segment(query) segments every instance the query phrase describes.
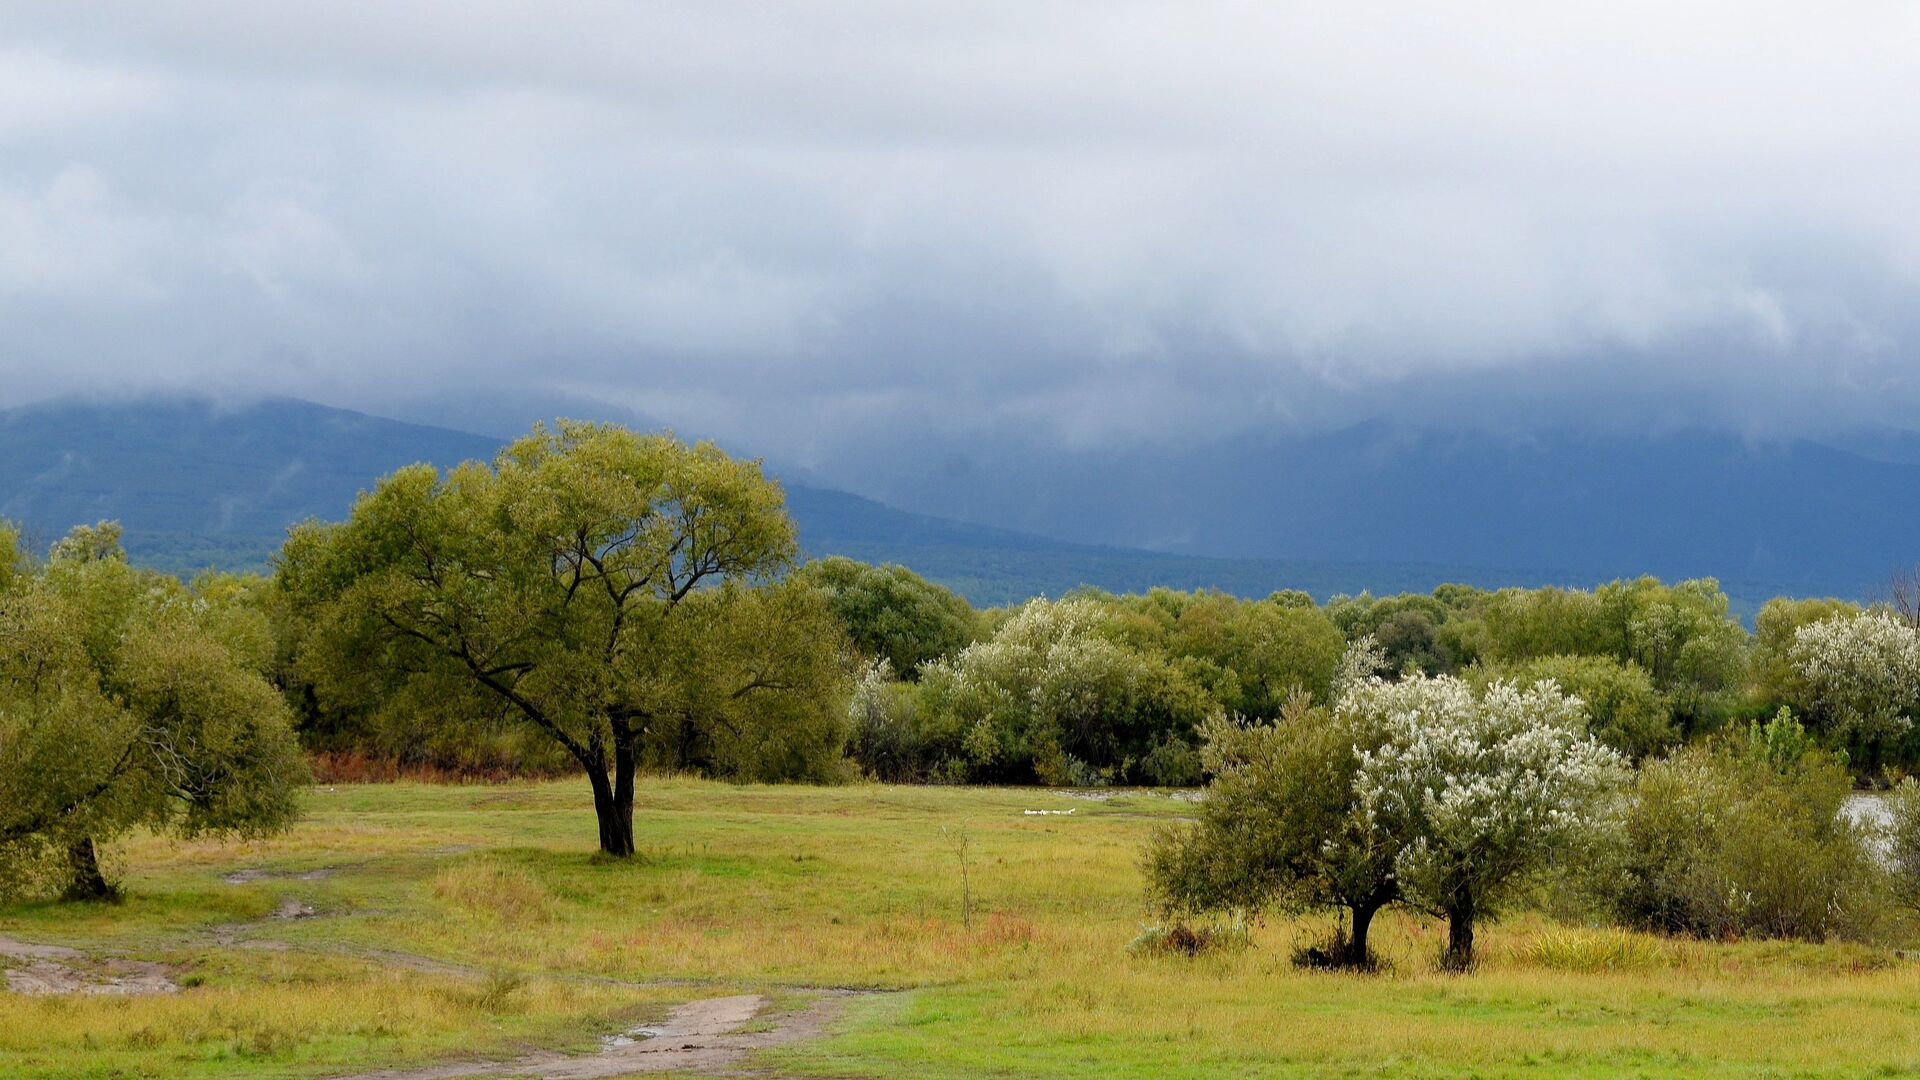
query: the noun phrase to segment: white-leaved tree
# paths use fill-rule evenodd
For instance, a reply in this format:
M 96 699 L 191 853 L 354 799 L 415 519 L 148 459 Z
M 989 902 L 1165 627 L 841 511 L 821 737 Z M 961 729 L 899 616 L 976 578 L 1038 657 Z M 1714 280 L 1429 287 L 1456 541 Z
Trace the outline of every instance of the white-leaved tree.
M 1525 689 L 1499 681 L 1477 695 L 1469 684 L 1455 677 L 1415 675 L 1394 683 L 1372 678 L 1350 685 L 1336 707 L 1336 719 L 1355 733 L 1358 762 L 1353 783 L 1358 802 L 1373 827 L 1400 840 L 1395 873 L 1403 898 L 1449 920 L 1446 966 L 1459 970 L 1472 965 L 1475 921 L 1498 905 L 1505 893 L 1557 851 L 1590 837 L 1606 812 L 1609 795 L 1627 775 L 1622 757 L 1588 736 L 1584 704 L 1546 680 Z
M 1857 615 L 1839 614 L 1796 628 L 1788 655 L 1791 668 L 1805 689 L 1816 725 L 1835 739 L 1851 742 L 1877 752 L 1880 742 L 1903 734 L 1912 725 L 1908 715 L 1920 702 L 1920 633 L 1888 612 L 1876 611 Z

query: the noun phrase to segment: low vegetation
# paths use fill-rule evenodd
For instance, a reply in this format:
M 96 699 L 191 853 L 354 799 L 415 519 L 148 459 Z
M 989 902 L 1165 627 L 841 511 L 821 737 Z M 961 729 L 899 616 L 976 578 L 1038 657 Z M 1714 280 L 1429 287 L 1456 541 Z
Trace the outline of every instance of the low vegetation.
M 588 856 L 580 840 L 578 780 L 477 786 L 398 783 L 313 790 L 300 825 L 273 840 L 182 840 L 141 833 L 121 845 L 125 902 L 118 906 L 37 904 L 0 908 L 0 936 L 164 962 L 181 991 L 157 996 L 0 997 L 0 1077 L 311 1076 L 475 1055 L 509 1057 L 531 1044 L 594 1053 L 600 1036 L 659 1021 L 679 1001 L 754 990 L 799 1005 L 829 986 L 888 991 L 851 999 L 820 1037 L 770 1052 L 757 1063 L 782 1075 L 848 1077 L 1343 1075 L 1859 1076 L 1920 1070 L 1920 1038 L 1910 1022 L 1920 963 L 1879 944 L 1700 941 L 1554 920 L 1519 908 L 1479 929 L 1470 978 L 1441 970 L 1446 922 L 1397 905 L 1377 916 L 1370 940 L 1382 974 L 1357 978 L 1294 968 L 1291 952 L 1324 941 L 1337 921 L 1333 913 L 1248 919 L 1228 948 L 1129 951 L 1145 920 L 1137 858 L 1152 833 L 1196 812 L 1196 803 L 1125 790 L 1094 800 L 1041 789 L 902 786 L 752 786 L 651 776 L 636 793 L 636 856 L 623 861 Z M 963 825 L 971 839 L 971 927 L 952 838 Z M 313 907 L 309 918 L 274 918 L 289 898 Z

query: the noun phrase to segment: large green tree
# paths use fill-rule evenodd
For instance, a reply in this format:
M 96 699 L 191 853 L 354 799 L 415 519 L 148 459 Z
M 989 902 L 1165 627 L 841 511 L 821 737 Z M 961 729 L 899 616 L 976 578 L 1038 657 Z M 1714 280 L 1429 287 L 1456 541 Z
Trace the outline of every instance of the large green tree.
M 284 703 L 263 674 L 270 660 L 265 618 L 215 578 L 189 587 L 172 578 L 128 566 L 118 544 L 118 527 L 108 523 L 74 530 L 41 566 L 28 568 L 9 543 L 1 561 L 11 570 L 0 584 L 0 888 L 19 889 L 45 877 L 63 877 L 69 898 L 94 899 L 111 893 L 95 845 L 140 826 L 190 835 L 209 833 L 263 834 L 283 827 L 296 815 L 298 789 L 308 777 Z
M 387 700 L 453 724 L 505 713 L 555 740 L 584 769 L 592 788 L 602 851 L 622 857 L 634 851 L 632 815 L 636 768 L 651 749 L 673 763 L 699 764 L 702 758 L 767 761 L 830 747 L 836 759 L 845 724 L 838 631 L 817 593 L 771 580 L 789 565 L 796 544 L 781 492 L 754 461 L 735 460 L 710 444 L 688 445 L 666 435 L 640 435 L 616 426 L 561 421 L 508 445 L 491 465 L 469 462 L 442 474 L 425 464 L 398 470 L 361 497 L 344 524 L 300 526 L 290 537 L 280 560 L 279 585 L 298 618 L 295 666 L 325 709 Z

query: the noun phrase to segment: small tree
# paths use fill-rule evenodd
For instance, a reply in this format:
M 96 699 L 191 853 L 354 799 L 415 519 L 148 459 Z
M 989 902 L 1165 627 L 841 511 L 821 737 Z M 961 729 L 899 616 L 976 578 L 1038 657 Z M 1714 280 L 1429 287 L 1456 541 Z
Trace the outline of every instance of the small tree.
M 50 561 L 34 572 L 16 574 L 0 592 L 0 888 L 16 890 L 45 875 L 62 876 L 69 899 L 99 899 L 113 894 L 99 863 L 97 844 L 140 826 L 185 834 L 266 834 L 286 826 L 297 813 L 297 790 L 308 778 L 285 705 L 262 673 L 269 659 L 264 615 L 225 599 L 217 589 L 190 590 L 175 579 L 130 568 L 119 550 L 117 525 L 82 528 L 55 546 Z
M 1373 962 L 1368 940 L 1370 922 L 1379 909 L 1400 897 L 1395 868 L 1399 847 L 1396 838 L 1374 826 L 1357 799 L 1353 782 L 1358 766 L 1354 740 L 1360 734 L 1336 722 L 1302 695 L 1289 700 L 1276 723 L 1247 725 L 1218 718 L 1204 726 L 1203 760 L 1214 777 L 1195 823 L 1163 829 L 1150 842 L 1145 858 L 1150 894 L 1158 907 L 1171 914 L 1261 910 L 1304 911 L 1341 908 L 1349 915 L 1348 932 L 1334 941 L 1328 956 L 1335 965 L 1367 969 Z
M 1621 757 L 1587 735 L 1583 704 L 1547 680 L 1525 689 L 1497 681 L 1478 697 L 1466 682 L 1450 676 L 1434 678 L 1416 675 L 1393 684 L 1372 678 L 1350 688 L 1336 707 L 1336 716 L 1349 728 L 1373 733 L 1373 745 L 1360 747 L 1353 786 L 1371 827 L 1399 840 L 1395 872 L 1403 895 L 1449 920 L 1449 937 L 1443 963 L 1455 971 L 1472 966 L 1476 920 L 1493 910 L 1514 884 L 1560 849 L 1588 835 L 1603 797 L 1626 775 Z
M 754 462 L 736 461 L 708 443 L 690 447 L 668 436 L 641 436 L 616 426 L 563 422 L 513 442 L 489 466 L 470 462 L 442 475 L 426 464 L 400 469 L 359 499 L 345 524 L 297 527 L 283 550 L 277 582 L 293 612 L 297 669 L 326 707 L 365 707 L 368 701 L 410 702 L 450 725 L 506 713 L 555 741 L 585 770 L 593 792 L 601 851 L 621 857 L 634 852 L 632 815 L 635 771 L 650 746 L 685 761 L 710 753 L 789 761 L 796 747 L 827 745 L 836 759 L 845 723 L 836 627 L 810 588 L 761 584 L 789 565 L 795 541 L 779 487 Z M 783 737 L 797 721 L 813 734 L 796 741 Z
M 923 779 L 927 766 L 925 740 L 920 730 L 915 686 L 895 679 L 890 662 L 884 658 L 868 662 L 856 677 L 849 705 L 850 751 L 862 772 L 884 782 L 899 783 Z

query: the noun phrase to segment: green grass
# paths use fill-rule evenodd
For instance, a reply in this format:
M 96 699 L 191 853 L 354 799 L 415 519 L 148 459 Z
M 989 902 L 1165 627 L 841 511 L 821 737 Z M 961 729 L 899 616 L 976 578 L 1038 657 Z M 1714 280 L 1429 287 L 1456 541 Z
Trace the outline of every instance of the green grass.
M 901 991 L 857 999 L 825 1037 L 763 1053 L 760 1064 L 784 1074 L 850 1077 L 1129 1076 L 1832 1077 L 1920 1074 L 1920 962 L 1868 946 L 1681 942 L 1520 917 L 1484 930 L 1482 970 L 1463 978 L 1434 971 L 1443 928 L 1402 912 L 1384 914 L 1374 934 L 1392 969 L 1377 978 L 1299 972 L 1287 954 L 1327 924 L 1283 921 L 1255 927 L 1249 949 L 1191 959 L 1129 954 L 1143 918 L 1137 851 L 1150 830 L 1188 807 L 1146 792 L 1096 802 L 1040 789 L 740 787 L 668 779 L 643 785 L 635 815 L 640 857 L 620 862 L 591 855 L 593 825 L 583 782 L 495 787 L 361 786 L 314 790 L 307 820 L 288 836 L 260 844 L 180 843 L 141 837 L 114 851 L 130 898 L 119 906 L 24 905 L 0 910 L 0 935 L 166 962 L 187 988 L 167 997 L 0 998 L 0 1076 L 311 1076 L 465 1054 L 507 1057 L 531 1047 L 591 1047 L 598 1036 L 662 1016 L 676 1001 L 753 989 L 798 1004 L 809 987 L 850 986 Z M 968 833 L 974 917 L 963 924 L 955 831 Z M 285 875 L 332 868 L 317 880 L 278 876 L 232 886 L 221 877 L 251 867 Z M 314 918 L 269 918 L 287 898 L 313 906 Z M 1025 809 L 1074 809 L 1073 815 L 1026 816 Z

